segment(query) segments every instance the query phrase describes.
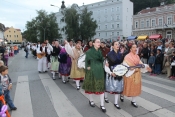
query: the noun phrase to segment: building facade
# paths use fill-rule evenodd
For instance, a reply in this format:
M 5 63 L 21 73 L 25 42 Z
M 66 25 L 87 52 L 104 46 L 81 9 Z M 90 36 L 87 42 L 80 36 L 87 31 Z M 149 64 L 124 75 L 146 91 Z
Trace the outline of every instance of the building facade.
M 1 42 L 4 41 L 4 37 L 5 25 L 1 23 L 0 24 L 0 40 Z
M 164 3 L 161 3 L 161 6 L 152 8 L 147 8 L 141 11 L 136 15 L 133 16 L 133 35 L 137 36 L 144 35 L 148 35 L 148 36 L 156 34 L 161 34 L 163 38 L 174 39 L 175 39 L 175 4 L 164 5 Z
M 7 27 L 5 30 L 4 35 L 6 40 L 7 38 L 8 42 L 22 42 L 22 37 L 21 30 L 20 29 L 16 29 L 12 27 Z
M 132 23 L 133 7 L 133 3 L 129 0 L 107 0 L 103 1 L 91 4 L 81 6 L 76 9 L 80 11 L 79 12 L 85 7 L 87 7 L 88 11 L 94 12 L 93 13 L 92 18 L 96 20 L 98 26 L 96 30 L 96 35 L 92 38 L 109 39 L 114 39 L 112 40 L 120 39 L 120 40 L 131 35 L 132 31 Z M 63 9 L 59 9 L 61 10 L 57 13 L 56 14 L 58 26 L 62 29 L 66 24 L 60 20 L 63 18 L 63 13 L 62 15 Z M 62 37 L 64 39 L 67 37 L 64 32 L 65 31 L 61 31 Z

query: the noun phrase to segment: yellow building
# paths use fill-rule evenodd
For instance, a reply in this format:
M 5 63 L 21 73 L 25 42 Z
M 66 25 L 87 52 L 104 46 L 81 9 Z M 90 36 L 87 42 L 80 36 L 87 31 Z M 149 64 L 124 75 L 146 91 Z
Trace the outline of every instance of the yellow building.
M 16 29 L 12 27 L 6 27 L 4 34 L 5 39 L 7 39 L 9 43 L 10 42 L 22 42 L 22 37 L 21 30 L 20 29 Z

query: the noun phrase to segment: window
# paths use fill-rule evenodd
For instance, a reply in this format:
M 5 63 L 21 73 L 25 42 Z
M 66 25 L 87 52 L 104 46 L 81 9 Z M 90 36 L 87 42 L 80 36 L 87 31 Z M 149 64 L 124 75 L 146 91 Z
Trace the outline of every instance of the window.
M 112 36 L 114 36 L 114 32 L 112 32 Z
M 118 21 L 120 19 L 118 15 L 117 18 Z
M 111 28 L 114 29 L 114 24 L 112 24 Z
M 158 22 L 159 26 L 161 26 L 163 25 L 162 19 L 159 19 L 159 24 Z
M 107 25 L 105 25 L 105 29 L 107 29 Z
M 11 40 L 10 41 L 11 43 Z
M 14 32 L 15 34 L 15 31 Z
M 13 36 L 16 37 L 16 35 Z
M 99 17 L 99 21 L 100 23 L 100 19 Z
M 112 8 L 112 12 L 114 12 L 114 8 Z
M 119 36 L 119 32 L 117 32 L 117 36 Z
M 10 30 L 9 32 L 11 32 Z
M 17 41 L 18 43 L 18 40 Z
M 107 22 L 107 17 L 105 17 L 105 21 Z
M 119 24 L 117 24 L 117 28 L 119 28 Z
M 99 31 L 100 30 L 100 26 L 98 26 Z
M 99 36 L 100 38 L 100 34 L 99 32 Z
M 144 26 L 144 21 L 141 21 L 141 27 L 143 30 Z
M 135 22 L 135 28 L 138 28 L 138 22 Z
M 111 16 L 111 20 L 113 21 L 114 20 L 114 16 Z
M 106 38 L 107 36 L 107 31 L 106 33 Z
M 11 35 L 10 36 L 11 38 Z
M 117 12 L 119 12 L 119 7 L 117 7 Z
M 149 21 L 147 21 L 146 26 L 149 27 Z
M 155 20 L 152 20 L 152 27 L 156 26 L 155 25 Z
M 107 9 L 105 9 L 105 13 L 107 13 Z
M 16 40 L 15 41 L 16 43 Z
M 8 35 L 7 36 L 8 38 Z
M 167 21 L 167 24 L 170 25 L 172 24 L 172 18 L 170 16 Z
M 18 35 L 17 36 L 18 38 Z

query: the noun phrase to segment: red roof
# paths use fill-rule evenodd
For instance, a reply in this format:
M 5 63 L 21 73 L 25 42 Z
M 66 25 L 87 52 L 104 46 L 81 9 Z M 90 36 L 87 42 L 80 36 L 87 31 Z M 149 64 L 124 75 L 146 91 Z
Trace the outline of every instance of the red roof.
M 155 35 L 153 35 L 149 36 L 149 39 L 161 39 L 163 37 L 159 34 Z

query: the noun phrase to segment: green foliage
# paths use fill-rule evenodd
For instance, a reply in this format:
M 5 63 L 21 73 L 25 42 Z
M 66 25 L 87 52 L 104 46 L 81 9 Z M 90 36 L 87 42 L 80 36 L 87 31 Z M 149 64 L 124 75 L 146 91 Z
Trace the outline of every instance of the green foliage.
M 81 13 L 78 13 L 78 12 L 74 5 L 73 5 L 69 8 L 65 9 L 62 13 L 64 16 L 64 18 L 66 25 L 62 30 L 65 31 L 66 34 L 69 39 L 76 39 L 81 38 L 82 40 L 86 40 L 90 39 L 96 34 L 95 31 L 97 27 L 97 23 L 96 22 L 91 16 L 92 16 L 92 12 L 88 12 L 88 9 L 86 7 L 83 9 L 82 9 Z
M 59 31 L 58 25 L 56 21 L 56 18 L 54 13 L 49 14 L 45 11 L 44 10 L 40 10 L 38 11 L 37 12 L 38 16 L 32 19 L 32 21 L 27 21 L 26 28 L 27 30 L 23 32 L 23 37 L 27 39 L 28 41 L 33 42 L 37 42 L 38 40 L 43 41 L 44 41 L 44 38 L 49 40 L 50 41 L 61 38 L 61 36 L 58 31 Z M 44 34 L 45 31 L 45 36 Z
M 135 14 L 142 10 L 143 9 L 147 8 L 148 7 L 156 7 L 160 6 L 160 2 L 163 1 L 165 1 L 166 4 L 170 4 L 175 3 L 175 0 L 131 0 L 134 4 L 134 14 Z
M 90 17 L 94 14 L 92 12 L 88 12 L 88 9 L 86 8 L 85 7 L 80 15 L 80 25 L 81 37 L 82 39 L 87 41 L 93 37 L 96 33 L 95 31 L 97 27 L 97 25 L 96 21 L 92 18 Z

